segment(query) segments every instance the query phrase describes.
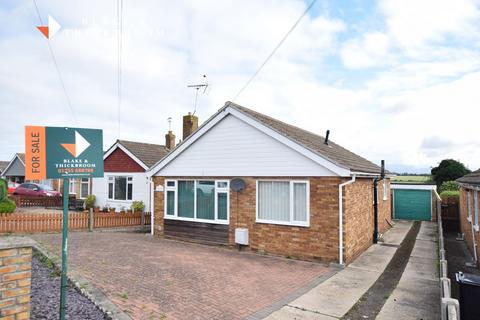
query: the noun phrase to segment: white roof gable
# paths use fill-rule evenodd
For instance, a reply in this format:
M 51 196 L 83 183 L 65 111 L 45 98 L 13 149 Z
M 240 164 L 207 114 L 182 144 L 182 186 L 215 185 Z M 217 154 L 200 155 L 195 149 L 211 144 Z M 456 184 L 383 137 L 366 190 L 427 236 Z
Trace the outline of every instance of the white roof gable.
M 350 171 L 333 163 L 286 138 L 258 122 L 231 108 L 226 108 L 214 116 L 182 144 L 180 145 L 167 156 L 149 170 L 148 175 L 167 176 L 348 176 Z

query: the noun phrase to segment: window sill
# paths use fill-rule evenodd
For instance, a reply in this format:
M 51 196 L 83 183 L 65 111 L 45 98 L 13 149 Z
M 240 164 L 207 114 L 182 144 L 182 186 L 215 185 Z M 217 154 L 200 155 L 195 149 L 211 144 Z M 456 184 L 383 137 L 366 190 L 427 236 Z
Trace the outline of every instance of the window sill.
M 212 220 L 204 219 L 186 218 L 178 217 L 166 215 L 164 215 L 164 219 L 171 220 L 175 220 L 192 222 L 207 223 L 214 224 L 229 225 L 229 221 L 227 220 Z
M 261 220 L 257 219 L 256 222 L 256 223 L 269 224 L 281 225 L 293 227 L 301 227 L 308 228 L 310 227 L 309 223 L 293 222 L 283 222 L 279 221 Z
M 117 202 L 119 203 L 124 202 L 128 202 L 130 203 L 134 201 L 132 200 L 121 200 L 107 199 L 108 202 Z

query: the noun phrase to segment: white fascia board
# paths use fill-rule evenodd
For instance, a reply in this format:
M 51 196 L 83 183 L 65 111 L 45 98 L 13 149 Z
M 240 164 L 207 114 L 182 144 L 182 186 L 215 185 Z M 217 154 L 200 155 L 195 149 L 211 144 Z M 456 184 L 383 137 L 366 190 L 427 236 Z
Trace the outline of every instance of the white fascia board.
M 436 190 L 436 185 L 422 185 L 416 184 L 418 185 L 412 184 L 396 184 L 392 183 L 391 185 L 391 189 L 395 189 L 412 190 Z
M 149 169 L 146 173 L 147 177 L 151 177 L 155 175 L 160 170 L 164 167 L 180 154 L 203 135 L 225 117 L 229 113 L 225 111 L 227 110 L 223 110 L 208 122 L 201 126 L 194 134 L 187 138 L 184 142 L 179 145 L 171 152 L 165 157 L 156 164 Z
M 288 138 L 274 130 L 262 124 L 258 121 L 242 113 L 231 107 L 227 107 L 226 111 L 231 114 L 266 134 L 287 146 L 296 151 L 320 165 L 328 169 L 339 176 L 347 177 L 351 175 L 351 171 L 348 169 L 340 166 L 325 158 L 297 143 Z
M 468 189 L 480 191 L 480 185 L 477 185 L 466 183 L 457 182 L 459 186 L 464 187 L 462 188 Z
M 138 164 L 145 170 L 148 170 L 148 166 L 147 166 L 139 159 L 119 142 L 116 142 L 104 155 L 104 161 L 109 156 L 118 148 L 122 150 L 124 152 Z
M 18 155 L 17 153 L 16 156 L 25 167 L 25 163 Z

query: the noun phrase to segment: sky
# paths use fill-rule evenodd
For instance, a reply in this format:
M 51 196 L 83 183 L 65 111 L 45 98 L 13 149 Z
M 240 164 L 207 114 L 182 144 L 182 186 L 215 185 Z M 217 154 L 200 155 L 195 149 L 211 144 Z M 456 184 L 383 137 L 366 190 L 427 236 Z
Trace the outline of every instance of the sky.
M 203 1 L 123 0 L 122 95 L 120 113 L 118 107 L 117 1 L 75 0 L 36 0 L 41 18 L 45 23 L 49 14 L 63 27 L 50 41 L 71 105 L 69 107 L 46 40 L 36 28 L 40 24 L 33 0 L 1 0 L 0 5 L 0 104 L 0 160 L 10 160 L 16 152 L 24 152 L 24 125 L 66 126 L 103 129 L 105 150 L 118 139 L 164 144 L 169 125 L 166 118 L 172 117 L 172 131 L 181 138 L 182 116 L 193 111 L 195 91 L 186 85 L 203 83 L 205 74 L 210 85 L 206 93 L 199 93 L 196 114 L 203 122 L 235 96 L 304 11 L 310 2 L 297 0 L 207 0 Z M 384 158 L 388 169 L 399 172 L 424 173 L 445 157 L 460 160 L 473 170 L 480 168 L 480 139 L 477 131 L 480 103 L 480 0 L 442 0 L 326 1 L 318 0 L 258 75 L 234 102 L 321 135 L 330 130 L 331 140 L 376 163 Z

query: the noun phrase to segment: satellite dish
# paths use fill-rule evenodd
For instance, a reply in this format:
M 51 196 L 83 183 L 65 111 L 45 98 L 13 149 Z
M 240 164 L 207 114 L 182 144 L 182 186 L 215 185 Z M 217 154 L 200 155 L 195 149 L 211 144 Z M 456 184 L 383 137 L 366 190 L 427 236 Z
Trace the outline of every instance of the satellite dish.
M 239 192 L 245 189 L 246 188 L 246 184 L 244 180 L 240 178 L 235 178 L 230 181 L 230 186 L 233 191 L 238 192 Z

